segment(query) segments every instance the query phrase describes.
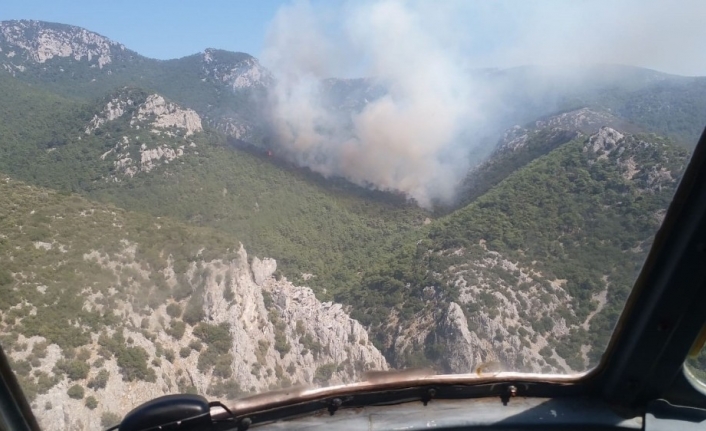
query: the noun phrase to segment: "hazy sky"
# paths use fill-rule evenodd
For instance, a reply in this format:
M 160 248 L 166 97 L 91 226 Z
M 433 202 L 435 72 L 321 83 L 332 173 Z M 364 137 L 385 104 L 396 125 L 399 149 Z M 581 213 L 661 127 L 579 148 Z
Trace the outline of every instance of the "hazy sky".
M 706 0 L 599 0 L 489 1 L 410 1 L 405 4 L 424 11 L 429 28 L 439 37 L 446 38 L 462 51 L 469 67 L 505 67 L 526 64 L 601 62 L 615 62 L 648 67 L 667 72 L 691 75 L 706 75 L 706 28 L 701 21 L 706 15 Z M 236 1 L 138 0 L 107 1 L 85 0 L 5 0 L 0 10 L 0 19 L 39 19 L 82 26 L 107 36 L 146 56 L 163 59 L 185 56 L 210 47 L 246 52 L 260 56 L 268 29 L 279 8 L 293 2 L 280 0 Z M 346 12 L 347 2 L 312 0 L 312 7 L 320 13 L 333 41 Z

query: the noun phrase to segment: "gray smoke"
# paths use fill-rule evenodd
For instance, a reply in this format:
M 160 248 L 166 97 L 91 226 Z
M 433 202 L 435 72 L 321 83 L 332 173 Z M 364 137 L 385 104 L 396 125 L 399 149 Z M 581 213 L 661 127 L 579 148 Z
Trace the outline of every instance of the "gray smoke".
M 325 175 L 340 175 L 359 185 L 404 192 L 423 206 L 451 200 L 456 182 L 466 169 L 466 159 L 458 144 L 465 123 L 480 123 L 482 118 L 472 96 L 473 88 L 451 48 L 440 41 L 428 28 L 419 12 L 398 1 L 385 1 L 372 4 L 357 4 L 347 9 L 342 38 L 335 41 L 326 33 L 325 24 L 313 13 L 309 4 L 301 2 L 281 9 L 273 22 L 263 60 L 273 72 L 276 82 L 272 95 L 274 123 L 280 142 L 295 154 L 299 162 Z M 360 62 L 349 64 L 352 53 L 358 53 L 356 60 L 363 58 L 366 67 L 359 74 L 373 77 L 387 92 L 358 111 L 340 112 L 328 106 L 323 96 L 324 79 L 347 74 L 345 68 L 360 67 Z
M 650 38 L 644 31 L 653 23 L 660 29 L 679 28 L 679 19 L 664 20 L 668 10 L 654 2 L 632 14 L 641 35 L 635 36 L 628 22 L 618 18 L 636 10 L 633 3 L 618 7 L 609 2 L 543 2 L 540 7 L 527 7 L 525 2 L 425 2 L 385 0 L 375 2 L 355 1 L 336 8 L 320 2 L 315 10 L 306 0 L 281 7 L 271 24 L 262 58 L 276 79 L 269 102 L 272 125 L 279 143 L 299 163 L 325 175 L 342 176 L 357 184 L 382 190 L 401 191 L 425 207 L 452 202 L 458 185 L 468 170 L 496 141 L 487 138 L 515 121 L 528 121 L 556 107 L 552 94 L 582 86 L 587 74 L 578 63 L 583 62 L 615 62 L 624 57 L 639 65 L 650 66 L 648 59 L 663 60 L 670 51 L 658 43 L 659 52 L 651 53 L 636 49 L 635 37 Z M 385 91 L 370 98 L 364 106 L 351 108 L 332 105 L 328 77 L 348 78 L 357 76 L 368 78 Z M 562 68 L 562 80 L 551 74 L 532 76 L 528 86 L 519 85 L 525 72 L 512 71 L 509 76 L 521 77 L 509 86 L 504 78 L 486 79 L 495 72 L 478 70 L 488 66 L 510 66 L 535 63 L 554 65 L 572 62 L 573 68 Z M 483 27 L 482 31 L 473 33 L 471 26 Z M 669 40 L 682 40 L 671 33 Z M 595 20 L 600 30 L 590 27 Z M 506 103 L 515 98 L 513 107 Z

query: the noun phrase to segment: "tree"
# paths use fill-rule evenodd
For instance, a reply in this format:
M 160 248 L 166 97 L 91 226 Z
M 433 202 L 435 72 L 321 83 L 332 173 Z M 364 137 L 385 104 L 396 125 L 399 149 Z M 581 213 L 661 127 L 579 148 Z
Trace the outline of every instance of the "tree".
M 148 366 L 147 360 L 149 356 L 145 350 L 141 347 L 128 347 L 118 352 L 117 364 L 120 368 L 124 380 L 128 381 L 141 380 L 152 382 L 156 381 L 156 375 L 153 369 Z
M 101 414 L 101 425 L 103 428 L 107 428 L 111 427 L 120 423 L 122 418 L 121 416 L 113 412 L 106 411 Z
M 88 387 L 95 390 L 99 389 L 103 389 L 106 387 L 109 377 L 109 373 L 106 369 L 101 369 L 96 375 L 95 377 L 88 381 Z
M 72 386 L 67 390 L 67 392 L 68 396 L 73 399 L 81 399 L 84 397 L 85 391 L 83 387 L 77 384 Z
M 96 398 L 93 396 L 88 396 L 85 401 L 85 405 L 90 409 L 92 410 L 96 408 L 98 406 L 98 402 Z
M 329 363 L 320 366 L 316 369 L 314 377 L 314 383 L 321 384 L 327 384 L 333 375 L 338 366 L 334 363 Z

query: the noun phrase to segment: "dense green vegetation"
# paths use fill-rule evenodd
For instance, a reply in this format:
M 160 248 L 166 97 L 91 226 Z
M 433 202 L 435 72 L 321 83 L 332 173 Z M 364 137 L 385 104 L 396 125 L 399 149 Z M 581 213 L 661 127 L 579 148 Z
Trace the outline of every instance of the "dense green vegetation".
M 126 134 L 151 147 L 163 141 L 147 131 L 129 130 L 129 114 L 101 128 L 89 136 L 82 131 L 94 112 L 99 112 L 107 101 L 117 96 L 143 100 L 147 93 L 136 89 L 122 90 L 95 103 L 80 105 L 49 95 L 59 101 L 60 111 L 44 105 L 43 99 L 48 93 L 37 90 L 29 97 L 21 89 L 22 83 L 0 81 L 0 88 L 8 88 L 8 97 L 0 100 L 0 108 L 8 112 L 43 112 L 48 124 L 31 124 L 21 117 L 6 127 L 13 130 L 32 129 L 33 135 L 16 139 L 16 144 L 2 147 L 6 154 L 0 160 L 0 170 L 34 184 L 78 193 L 125 208 L 161 216 L 175 217 L 200 226 L 210 226 L 236 235 L 252 254 L 277 258 L 281 271 L 291 279 L 298 280 L 303 272 L 316 275 L 309 282 L 313 287 L 330 292 L 348 288 L 357 281 L 359 272 L 380 256 L 399 245 L 402 238 L 411 234 L 424 218 L 424 212 L 398 198 L 386 202 L 376 193 L 335 182 L 329 183 L 318 176 L 287 165 L 277 166 L 267 159 L 248 152 L 229 148 L 222 136 L 210 131 L 193 138 L 198 147 L 181 162 L 161 167 L 148 174 L 138 174 L 134 178 L 124 177 L 120 183 L 105 181 L 114 173 L 111 161 L 101 159 L 101 155 L 113 147 Z M 62 111 L 67 118 L 65 123 L 51 125 L 48 120 Z M 52 133 L 61 145 L 51 146 Z
M 112 271 L 84 257 L 84 253 L 92 250 L 121 262 L 126 241 L 134 241 L 136 255 L 153 268 L 165 267 L 166 262 L 161 252 L 166 251 L 183 264 L 183 269 L 199 252 L 199 244 L 209 245 L 200 255 L 207 259 L 235 256 L 233 249 L 236 239 L 212 230 L 186 226 L 163 218 L 157 230 L 151 217 L 89 202 L 82 198 L 34 188 L 18 182 L 2 179 L 0 183 L 0 260 L 5 274 L 0 291 L 0 308 L 4 311 L 1 326 L 5 339 L 2 346 L 9 351 L 25 348 L 16 342 L 18 332 L 27 336 L 40 335 L 63 350 L 65 358 L 56 364 L 55 373 L 65 375 L 71 380 L 85 379 L 89 374 L 88 351 L 74 349 L 90 343 L 92 334 L 98 334 L 99 354 L 107 358 L 115 357 L 125 379 L 153 380 L 155 371 L 148 365 L 146 352 L 140 347 L 130 345 L 131 340 L 124 337 L 121 331 L 115 331 L 112 335 L 102 332 L 105 327 L 115 327 L 122 319 L 118 311 L 111 308 L 117 298 L 131 302 L 139 309 L 150 310 L 151 297 L 171 297 L 171 292 L 157 278 L 143 279 L 134 268 L 123 267 L 118 280 Z M 106 308 L 84 308 L 84 288 L 102 296 L 96 303 Z M 46 344 L 39 344 L 32 350 L 29 372 L 46 354 Z M 105 388 L 108 373 L 101 371 L 87 383 L 92 389 Z M 115 283 L 123 286 L 117 297 L 109 295 L 109 286 Z
M 514 172 L 520 169 L 535 159 L 546 154 L 575 137 L 575 133 L 564 130 L 557 131 L 545 129 L 528 132 L 527 142 L 519 149 L 494 153 L 489 160 L 471 171 L 465 179 L 461 199 L 463 206 L 474 201 Z
M 555 352 L 575 370 L 586 368 L 580 346 L 591 345 L 588 362 L 595 365 L 611 332 L 683 168 L 687 153 L 656 137 L 645 137 L 650 147 L 630 138 L 632 160 L 640 169 L 631 180 L 624 175 L 624 154 L 591 154 L 572 132 L 533 131 L 525 147 L 496 155 L 467 178 L 463 206 L 425 227 L 422 223 L 429 214 L 395 195 L 367 191 L 337 179 L 326 179 L 281 160 L 233 146 L 211 127 L 191 137 L 159 135 L 130 126 L 130 112 L 86 135 L 86 124 L 114 97 L 129 97 L 139 102 L 154 90 L 209 117 L 213 126 L 224 115 L 258 122 L 250 101 L 253 93 L 231 91 L 203 75 L 201 54 L 161 63 L 128 52 L 126 57 L 116 57 L 111 74 L 62 58 L 51 64 L 65 68 L 63 75 L 49 67 L 31 67 L 18 79 L 0 71 L 0 173 L 27 183 L 0 180 L 0 299 L 2 343 L 9 351 L 25 351 L 17 336 L 44 336 L 47 342 L 13 365 L 31 398 L 52 388 L 63 375 L 69 382 L 83 381 L 92 392 L 106 388 L 109 375 L 102 362 L 87 363 L 88 352 L 80 349 L 97 339 L 99 360 L 115 358 L 123 380 L 155 381 L 161 363 L 198 357 L 197 368 L 216 377 L 209 395 L 234 397 L 244 391 L 233 378 L 228 327 L 204 323 L 202 272 L 187 280 L 186 270 L 192 263 L 213 258 L 232 258 L 240 241 L 251 255 L 274 257 L 278 262 L 278 274 L 314 288 L 319 299 L 334 299 L 347 305 L 353 316 L 372 330 L 372 340 L 395 366 L 417 366 L 443 361 L 447 348 L 432 332 L 403 357 L 396 357 L 393 342 L 399 328 L 411 325 L 424 311 L 438 318 L 451 300 L 462 303 L 470 331 L 478 331 L 478 314 L 503 315 L 503 304 L 492 292 L 482 291 L 475 302 L 463 304 L 453 269 L 470 261 L 482 262 L 491 251 L 540 273 L 538 299 L 549 303 L 550 280 L 560 280 L 571 299 L 551 313 L 536 316 L 522 315 L 529 325 L 507 328 L 510 334 L 519 334 L 523 346 L 533 341 L 527 329 L 547 337 L 549 344 L 540 351 L 546 371 L 557 367 Z M 706 116 L 704 80 L 672 80 L 603 94 L 600 106 L 683 142 L 694 142 Z M 155 357 L 113 329 L 124 318 L 114 307 L 116 299 L 127 300 L 145 317 L 138 329 L 149 339 L 149 311 L 167 302 L 169 320 L 164 332 L 183 343 L 179 349 L 158 349 Z M 133 177 L 124 175 L 108 155 L 125 137 L 130 137 L 129 157 L 140 160 L 140 147 L 187 145 L 184 156 Z M 270 346 L 283 358 L 293 349 L 285 335 L 286 328 L 266 294 L 265 300 L 275 332 L 273 346 L 261 339 L 253 374 L 261 372 Z M 499 291 L 527 291 L 532 283 L 518 281 L 518 272 L 495 266 L 485 269 L 481 276 Z M 49 342 L 60 346 L 65 357 L 56 364 L 53 377 L 38 370 Z M 304 326 L 296 328 L 299 343 L 318 360 L 325 349 Z M 250 59 L 248 55 L 214 51 L 214 69 Z M 83 254 L 91 250 L 122 263 L 116 273 Z M 318 366 L 313 380 L 324 385 L 340 367 L 333 363 Z M 589 331 L 580 326 L 597 310 L 596 294 L 606 290 L 607 304 L 590 321 Z M 158 271 L 166 267 L 170 255 L 178 280 L 172 287 Z M 655 187 L 650 171 L 664 167 L 673 177 Z M 571 328 L 563 337 L 549 336 L 558 316 Z M 134 244 L 139 269 L 126 264 L 125 244 Z M 98 294 L 97 307 L 84 307 L 85 294 Z M 174 386 L 183 392 L 196 389 L 182 377 Z M 76 383 L 68 396 L 84 399 L 84 388 Z M 222 295 L 231 301 L 236 287 L 228 285 Z M 575 103 L 594 103 L 595 99 L 578 97 Z M 88 396 L 85 406 L 95 408 L 95 398 Z M 121 286 L 109 296 L 107 285 Z M 282 368 L 272 371 L 286 382 Z
M 594 365 L 601 355 L 660 222 L 658 213 L 667 208 L 687 158 L 687 152 L 656 137 L 644 137 L 651 144 L 647 147 L 636 138 L 628 137 L 625 153 L 614 151 L 602 159 L 584 148 L 584 139 L 576 140 L 532 162 L 524 169 L 517 171 L 468 206 L 432 224 L 426 239 L 402 248 L 397 254 L 366 274 L 363 289 L 342 294 L 336 299 L 360 305 L 352 312 L 355 317 L 376 328 L 374 340 L 383 349 L 390 340 L 385 324 L 391 308 L 406 320 L 428 305 L 423 293 L 425 286 L 436 286 L 438 291 L 435 303 L 456 298 L 458 291 L 444 275 L 448 269 L 466 259 L 481 258 L 485 252 L 477 244 L 483 239 L 489 250 L 498 252 L 512 261 L 526 262 L 549 279 L 566 279 L 565 289 L 572 299 L 569 305 L 574 313 L 564 313 L 569 324 L 580 324 L 596 306 L 591 297 L 607 286 L 607 305 L 590 321 L 590 331 L 575 330 L 555 343 L 561 355 L 579 365 L 578 353 L 582 344 L 593 346 L 588 357 Z M 629 180 L 618 161 L 631 157 L 642 170 Z M 671 173 L 669 179 L 656 185 L 650 173 L 653 168 L 657 170 L 663 168 Z M 481 297 L 483 310 L 493 309 L 494 296 Z M 538 319 L 535 329 L 541 333 L 547 330 L 544 320 Z M 496 276 L 513 279 L 512 275 L 496 269 Z M 448 251 L 465 250 L 462 257 Z M 472 316 L 478 308 L 466 310 Z
M 626 91 L 615 88 L 601 93 L 595 97 L 596 105 L 610 107 L 615 114 L 641 125 L 651 131 L 672 137 L 678 142 L 689 148 L 694 148 L 706 125 L 706 78 L 702 77 L 689 78 L 679 77 L 673 77 L 635 91 Z

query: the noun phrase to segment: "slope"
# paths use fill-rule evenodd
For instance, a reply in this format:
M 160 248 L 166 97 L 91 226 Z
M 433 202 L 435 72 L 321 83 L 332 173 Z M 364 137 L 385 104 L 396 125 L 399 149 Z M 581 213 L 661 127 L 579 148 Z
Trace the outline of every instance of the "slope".
M 625 135 L 610 128 L 602 128 L 597 134 L 572 140 L 516 171 L 466 207 L 432 223 L 425 239 L 406 246 L 396 257 L 385 262 L 364 277 L 364 289 L 336 299 L 361 306 L 353 310 L 353 316 L 372 326 L 375 342 L 395 366 L 432 361 L 451 371 L 469 371 L 485 360 L 498 361 L 512 369 L 581 371 L 597 363 L 688 159 L 687 151 L 658 136 Z
M 0 100 L 0 108 L 9 113 L 5 125 L 9 138 L 26 130 L 31 133 L 3 144 L 4 156 L 0 162 L 0 171 L 37 185 L 79 193 L 129 209 L 178 218 L 196 225 L 209 226 L 237 235 L 251 251 L 277 258 L 285 274 L 294 280 L 311 277 L 310 283 L 320 293 L 349 288 L 359 280 L 359 272 L 399 243 L 404 236 L 414 233 L 426 217 L 424 212 L 393 195 L 371 199 L 376 193 L 357 188 L 345 188 L 305 171 L 274 163 L 272 159 L 229 147 L 222 135 L 205 127 L 197 114 L 155 94 L 135 88 L 123 88 L 92 104 L 77 104 L 38 89 L 26 90 L 17 80 L 0 80 L 0 88 L 9 96 Z M 29 116 L 17 112 L 35 112 L 37 122 L 32 124 Z
M 234 236 L 213 229 L 193 227 L 167 218 L 156 218 L 3 178 L 0 182 L 0 326 L 1 341 L 44 429 L 94 429 L 111 425 L 100 422 L 153 397 L 175 392 L 195 392 L 214 397 L 231 399 L 243 393 L 296 384 L 323 384 L 359 379 L 364 369 L 387 369 L 385 358 L 369 343 L 366 331 L 336 304 L 318 302 L 310 288 L 296 286 L 284 279 L 272 277 L 278 265 L 274 260 L 249 257 Z
M 240 138 L 256 139 L 263 134 L 258 130 L 260 114 L 252 100 L 257 100 L 270 79 L 269 73 L 249 54 L 207 49 L 201 53 L 174 60 L 161 61 L 145 57 L 112 40 L 79 27 L 50 22 L 21 20 L 0 22 L 0 63 L 3 71 L 23 81 L 69 98 L 86 101 L 101 97 L 117 88 L 128 86 L 141 87 L 164 95 L 189 108 L 197 110 L 213 127 Z
M 505 131 L 492 153 L 482 162 L 471 169 L 464 180 L 459 193 L 460 206 L 465 206 L 485 193 L 504 179 L 533 160 L 548 153 L 582 134 L 589 135 L 597 132 L 601 127 L 608 126 L 632 133 L 642 132 L 641 128 L 627 122 L 607 112 L 594 110 L 587 108 L 582 108 L 575 110 L 556 114 L 537 119 L 523 127 L 515 126 Z

